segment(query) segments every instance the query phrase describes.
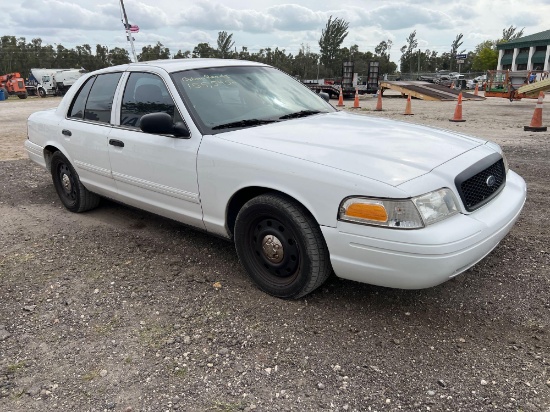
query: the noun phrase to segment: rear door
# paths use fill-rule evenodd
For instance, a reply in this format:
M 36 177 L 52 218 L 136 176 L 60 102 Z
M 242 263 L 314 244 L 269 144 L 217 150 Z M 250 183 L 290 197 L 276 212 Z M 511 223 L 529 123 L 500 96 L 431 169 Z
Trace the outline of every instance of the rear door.
M 61 122 L 60 127 L 62 135 L 63 145 L 66 149 L 66 154 L 78 173 L 81 180 L 88 189 L 102 195 L 111 195 L 116 192 L 116 186 L 111 171 L 108 140 L 112 129 L 111 116 L 114 95 L 121 77 L 122 73 L 108 73 L 90 77 L 82 86 L 74 98 L 69 108 L 66 118 Z

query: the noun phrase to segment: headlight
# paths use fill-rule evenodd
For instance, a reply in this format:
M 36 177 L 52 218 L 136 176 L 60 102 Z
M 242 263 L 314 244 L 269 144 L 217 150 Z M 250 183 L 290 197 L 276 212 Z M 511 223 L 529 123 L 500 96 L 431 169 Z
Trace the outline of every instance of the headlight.
M 338 216 L 340 220 L 364 224 L 400 229 L 418 229 L 459 213 L 456 199 L 451 189 L 444 188 L 410 199 L 380 199 L 356 197 L 345 199 L 340 206 Z
M 418 211 L 411 199 L 401 200 L 372 199 L 366 198 L 348 198 L 341 204 L 339 212 L 339 219 L 352 222 L 380 226 L 405 229 L 415 229 L 424 227 L 424 225 Z
M 443 188 L 414 198 L 412 200 L 418 209 L 426 225 L 434 223 L 459 213 L 456 199 L 453 192 L 447 188 Z

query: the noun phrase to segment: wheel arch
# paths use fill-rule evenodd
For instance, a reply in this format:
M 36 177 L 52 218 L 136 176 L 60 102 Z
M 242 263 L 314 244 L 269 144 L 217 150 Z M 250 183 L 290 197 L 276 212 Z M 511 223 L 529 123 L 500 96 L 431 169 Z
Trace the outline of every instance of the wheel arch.
M 44 157 L 46 165 L 47 170 L 51 171 L 51 161 L 53 156 L 55 152 L 59 152 L 58 151 L 62 153 L 67 157 L 67 155 L 61 150 L 55 146 L 51 145 L 46 145 L 43 150 Z
M 319 223 L 313 214 L 301 201 L 286 193 L 278 190 L 267 187 L 255 186 L 242 188 L 233 195 L 228 203 L 226 210 L 226 228 L 231 238 L 233 238 L 236 219 L 239 212 L 246 202 L 258 196 L 268 193 L 278 194 L 287 198 L 297 203 L 319 224 Z

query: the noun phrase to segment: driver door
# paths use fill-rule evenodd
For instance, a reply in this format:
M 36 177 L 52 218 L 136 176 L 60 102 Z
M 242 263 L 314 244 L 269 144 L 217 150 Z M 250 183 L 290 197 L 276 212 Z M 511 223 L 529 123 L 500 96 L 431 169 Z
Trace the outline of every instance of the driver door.
M 120 194 L 127 203 L 199 228 L 204 228 L 197 180 L 196 159 L 201 137 L 177 138 L 171 135 L 160 135 L 143 133 L 139 128 L 141 117 L 146 113 L 165 112 L 171 115 L 176 123 L 183 120 L 162 78 L 156 74 L 141 72 L 131 72 L 128 77 L 121 102 L 119 119 L 109 137 L 109 151 L 113 176 Z

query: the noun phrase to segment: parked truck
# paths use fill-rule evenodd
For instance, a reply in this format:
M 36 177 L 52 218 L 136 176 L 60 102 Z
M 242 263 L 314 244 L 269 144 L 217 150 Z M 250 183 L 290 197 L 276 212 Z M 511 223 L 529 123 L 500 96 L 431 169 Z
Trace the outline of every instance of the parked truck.
M 53 96 L 63 96 L 71 86 L 87 71 L 83 69 L 44 69 L 34 68 L 30 71 L 27 89 L 29 94 L 45 97 L 48 95 Z
M 19 73 L 15 72 L 16 73 L 11 73 L 0 76 L 0 87 L 3 91 L 4 97 L 6 99 L 11 95 L 17 95 L 21 99 L 26 99 L 28 94 L 26 89 L 24 80 Z
M 354 62 L 345 61 L 342 66 L 342 77 L 335 79 L 304 80 L 303 83 L 309 88 L 318 93 L 323 92 L 328 93 L 331 98 L 338 98 L 341 88 L 344 97 L 349 98 L 353 98 L 357 89 L 360 94 L 369 93 L 376 93 L 378 89 L 379 73 L 379 61 L 369 61 L 367 77 L 359 78 L 358 73 L 354 73 Z

